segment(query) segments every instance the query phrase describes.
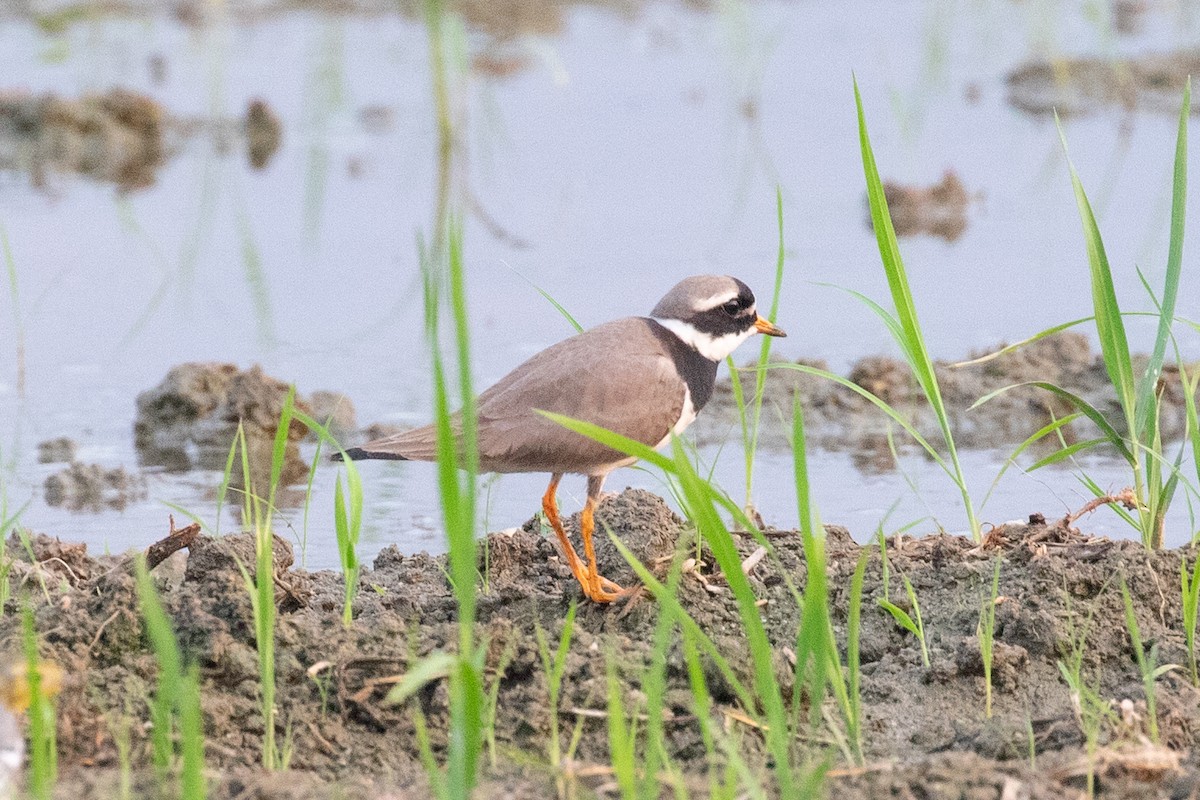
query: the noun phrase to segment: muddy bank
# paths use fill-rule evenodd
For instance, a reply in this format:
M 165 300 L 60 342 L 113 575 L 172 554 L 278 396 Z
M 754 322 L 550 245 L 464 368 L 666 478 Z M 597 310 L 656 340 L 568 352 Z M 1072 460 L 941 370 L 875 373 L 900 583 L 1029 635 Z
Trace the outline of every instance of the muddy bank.
M 158 385 L 139 394 L 133 432 L 140 463 L 181 471 L 196 469 L 223 471 L 240 423 L 245 434 L 253 486 L 269 486 L 274 442 L 289 389 L 288 383 L 265 374 L 259 365 L 242 371 L 235 364 L 215 362 L 189 362 L 173 367 Z M 346 437 L 357 427 L 353 404 L 342 394 L 318 390 L 307 398 L 297 397 L 294 402 L 297 409 L 326 423 L 335 436 Z M 294 484 L 308 475 L 311 464 L 300 457 L 299 442 L 310 434 L 307 427 L 294 419 L 289 427 L 280 481 L 284 485 Z M 234 484 L 241 486 L 241 470 L 234 470 Z
M 944 534 L 889 543 L 890 599 L 905 604 L 901 574 L 916 588 L 927 632 L 932 666 L 924 668 L 918 643 L 874 603 L 884 592 L 881 555 L 873 549 L 867 566 L 861 640 L 866 769 L 833 760 L 830 797 L 1061 797 L 1079 794 L 1086 776 L 1085 736 L 1058 666 L 1083 636 L 1083 675 L 1113 711 L 1104 717 L 1096 760 L 1101 795 L 1112 797 L 1191 796 L 1200 789 L 1197 743 L 1200 693 L 1177 668 L 1156 682 L 1162 747 L 1148 747 L 1144 694 L 1127 635 L 1117 578 L 1128 581 L 1144 640 L 1156 646 L 1159 663 L 1186 664 L 1178 587 L 1179 561 L 1193 552 L 1148 552 L 1136 543 L 1092 540 L 1075 530 L 1042 523 L 993 530 L 984 547 Z M 207 752 L 218 797 L 300 798 L 425 797 L 411 709 L 383 702 L 391 681 L 422 656 L 456 641 L 456 611 L 442 559 L 387 549 L 364 571 L 352 628 L 340 625 L 340 575 L 294 569 L 289 545 L 277 540 L 279 736 L 291 735 L 290 773 L 282 778 L 257 774 L 262 737 L 250 603 L 236 562 L 253 556 L 250 538 L 239 534 L 218 540 L 203 538 L 154 573 L 185 650 L 201 666 Z M 559 709 L 549 709 L 535 626 L 556 638 L 579 589 L 555 547 L 531 519 L 522 530 L 489 536 L 480 560 L 479 635 L 488 640 L 487 681 L 498 682 L 496 766 L 486 768 L 490 789 L 518 799 L 554 797 L 554 777 L 546 765 L 551 715 L 568 731 L 582 727 L 571 767 L 584 796 L 609 780 L 607 743 L 605 654 L 611 652 L 629 704 L 636 703 L 650 654 L 658 607 L 645 598 L 617 607 L 580 603 Z M 58 705 L 63 798 L 107 798 L 117 778 L 119 737 L 129 735 L 140 795 L 150 798 L 146 700 L 156 674 L 126 563 L 119 557 L 92 557 L 83 546 L 36 538 L 36 567 L 15 547 L 14 586 L 46 577 L 51 600 L 32 592 L 44 655 L 62 664 L 70 677 Z M 778 682 L 790 702 L 797 615 L 783 574 L 803 585 L 803 555 L 794 532 L 770 533 L 779 560 L 764 558 L 750 575 L 776 655 Z M 655 495 L 631 489 L 603 502 L 597 517 L 660 573 L 673 553 L 694 553 L 693 535 Z M 682 579 L 677 597 L 744 680 L 750 681 L 750 666 L 735 602 L 707 553 Z M 678 641 L 667 654 L 667 745 L 672 761 L 698 792 L 706 786 L 706 755 Z M 851 574 L 862 550 L 843 529 L 828 529 L 829 580 L 836 635 L 845 637 Z M 977 627 L 997 557 L 1002 560 L 996 630 L 994 718 L 986 720 Z M 740 722 L 734 693 L 710 664 L 711 713 L 744 742 L 755 774 L 765 772 L 758 732 Z M 436 748 L 444 747 L 448 712 L 445 685 L 438 681 L 418 696 Z M 620 583 L 632 584 L 632 575 L 608 542 L 600 542 L 601 570 Z M 12 602 L 0 624 L 0 648 L 19 650 L 19 629 Z M 830 753 L 827 743 L 798 742 L 816 757 Z M 758 547 L 749 537 L 738 537 L 743 558 Z
M 38 94 L 0 90 L 0 169 L 28 174 L 34 187 L 49 188 L 60 175 L 75 175 L 114 185 L 124 191 L 136 191 L 154 185 L 160 171 L 189 138 L 203 135 L 211 138 L 222 152 L 244 147 L 252 169 L 265 169 L 282 141 L 282 123 L 266 103 L 259 99 L 250 102 L 244 119 L 190 119 L 171 115 L 156 99 L 141 93 L 117 88 L 73 98 L 50 93 Z
M 1200 72 L 1200 51 L 1184 50 L 1175 52 L 1142 55 L 1137 57 L 1108 59 L 1092 57 L 1066 58 L 1053 61 L 1038 61 L 1016 68 L 1007 77 L 1008 103 L 1029 114 L 1050 116 L 1055 112 L 1062 116 L 1089 114 L 1112 107 L 1178 114 L 1184 85 L 1188 76 Z M 1193 99 L 1192 114 L 1200 109 L 1200 99 Z
M 965 231 L 968 224 L 967 210 L 973 199 L 954 170 L 947 170 L 939 182 L 926 186 L 909 185 L 890 180 L 883 183 L 885 196 L 895 232 L 900 237 L 924 234 L 941 238 L 948 242 L 955 242 Z M 864 197 L 865 221 L 868 229 L 873 229 L 867 202 Z
M 1013 389 L 974 409 L 970 407 L 986 394 L 1006 386 L 1033 381 L 1047 381 L 1082 396 L 1123 431 L 1118 402 L 1101 358 L 1082 334 L 1063 333 L 982 363 L 957 368 L 944 361 L 934 364 L 956 442 L 961 448 L 1012 448 L 1045 425 L 1073 412 L 1066 403 L 1040 388 L 1024 387 Z M 809 442 L 829 449 L 879 453 L 885 466 L 890 462 L 886 440 L 889 423 L 894 427 L 898 446 L 909 447 L 906 435 L 867 399 L 831 381 L 775 365 L 768 372 L 764 393 L 762 447 L 789 448 L 792 401 L 798 392 L 804 409 Z M 859 360 L 845 377 L 894 406 L 931 442 L 941 441 L 939 424 L 905 363 L 891 357 L 871 356 Z M 737 410 L 732 388 L 727 380 L 719 383 L 711 402 L 690 429 L 700 442 L 711 443 L 736 438 Z M 1177 367 L 1170 365 L 1163 368 L 1163 405 L 1161 426 L 1165 440 L 1182 438 L 1186 428 L 1185 401 Z M 1063 433 L 1069 443 L 1099 435 L 1087 420 L 1072 423 Z M 1144 369 L 1145 357 L 1135 358 L 1135 373 Z M 823 362 L 803 362 L 826 370 Z M 742 382 L 753 387 L 753 376 Z

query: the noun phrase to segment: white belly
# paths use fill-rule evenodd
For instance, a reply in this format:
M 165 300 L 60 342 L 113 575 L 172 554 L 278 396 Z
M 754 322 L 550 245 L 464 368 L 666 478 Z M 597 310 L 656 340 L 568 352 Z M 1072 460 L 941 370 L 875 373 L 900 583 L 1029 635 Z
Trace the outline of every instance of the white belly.
M 681 414 L 678 420 L 672 428 L 671 432 L 660 441 L 655 447 L 655 449 L 660 448 L 668 442 L 672 436 L 679 436 L 697 417 L 697 412 L 691 397 L 689 389 L 685 386 L 685 390 Z

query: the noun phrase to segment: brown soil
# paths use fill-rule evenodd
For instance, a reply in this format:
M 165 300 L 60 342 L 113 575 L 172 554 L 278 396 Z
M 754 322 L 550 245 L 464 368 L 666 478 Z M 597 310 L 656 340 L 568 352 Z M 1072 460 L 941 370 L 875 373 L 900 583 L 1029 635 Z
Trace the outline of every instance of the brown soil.
M 282 122 L 262 99 L 250 102 L 244 119 L 186 119 L 172 115 L 151 96 L 118 88 L 71 98 L 49 93 L 37 95 L 22 91 L 0 91 L 0 169 L 29 174 L 32 185 L 41 189 L 51 185 L 59 175 L 77 175 L 116 186 L 123 191 L 135 191 L 154 185 L 161 167 L 179 150 L 183 138 L 201 135 L 211 138 L 222 152 L 232 149 L 235 142 L 244 142 L 249 162 L 255 170 L 265 169 L 282 142 Z
M 983 546 L 945 534 L 890 543 L 891 600 L 903 604 L 902 573 L 915 584 L 928 634 L 932 666 L 923 668 L 918 643 L 874 603 L 884 593 L 879 552 L 869 555 L 861 636 L 866 768 L 833 762 L 829 797 L 1076 797 L 1082 792 L 1088 764 L 1079 723 L 1058 665 L 1080 631 L 1086 632 L 1085 676 L 1114 708 L 1095 759 L 1100 794 L 1110 797 L 1193 797 L 1200 789 L 1197 743 L 1200 694 L 1181 669 L 1170 670 L 1156 682 L 1162 748 L 1147 745 L 1143 688 L 1131 652 L 1117 579 L 1128 581 L 1144 640 L 1156 646 L 1160 664 L 1186 664 L 1177 576 L 1184 551 L 1148 552 L 1136 543 L 1095 540 L 1060 525 L 1040 523 L 993 530 Z M 216 539 L 203 538 L 154 573 L 186 652 L 200 663 L 209 766 L 219 798 L 400 798 L 428 796 L 417 757 L 412 709 L 386 705 L 387 678 L 404 672 L 417 658 L 455 642 L 456 611 L 442 559 L 385 549 L 364 573 L 351 629 L 340 625 L 340 575 L 293 569 L 288 544 L 277 540 L 279 733 L 292 732 L 292 766 L 282 777 L 257 771 L 262 738 L 250 604 L 236 560 L 253 558 L 249 536 Z M 550 710 L 536 645 L 535 625 L 557 638 L 567 610 L 582 594 L 552 543 L 531 520 L 522 530 L 487 538 L 486 586 L 479 599 L 479 635 L 488 640 L 488 682 L 499 680 L 496 766 L 486 768 L 487 793 L 516 798 L 553 798 L 555 785 L 545 757 L 551 714 L 568 730 L 583 725 L 573 764 L 585 797 L 609 779 L 591 766 L 608 764 L 606 721 L 591 713 L 606 708 L 605 653 L 612 653 L 632 704 L 650 656 L 658 606 L 646 598 L 611 607 L 580 602 L 560 708 Z M 85 547 L 36 538 L 37 567 L 24 560 L 13 566 L 15 584 L 46 576 L 52 600 L 31 591 L 45 655 L 63 665 L 70 677 L 58 703 L 63 799 L 110 798 L 118 776 L 114 730 L 130 731 L 138 797 L 156 797 L 147 771 L 146 704 L 155 676 L 126 559 L 88 556 Z M 794 532 L 770 532 L 779 559 L 765 558 L 750 574 L 779 666 L 776 674 L 786 699 L 793 693 L 788 651 L 795 646 L 797 615 L 780 570 L 803 584 L 803 555 Z M 605 500 L 598 515 L 644 562 L 663 568 L 662 558 L 693 547 L 693 535 L 659 498 L 638 489 Z M 706 551 L 695 572 L 685 574 L 677 597 L 747 681 L 750 667 L 735 603 Z M 667 744 L 674 763 L 704 792 L 705 757 L 678 642 L 667 654 Z M 986 721 L 976 629 L 996 558 L 1003 560 L 996 619 L 995 716 Z M 850 577 L 862 549 L 842 529 L 830 528 L 827 542 L 832 613 L 839 638 L 845 637 Z M 709 672 L 714 709 L 754 754 L 759 733 L 737 721 L 735 699 L 715 669 Z M 445 745 L 448 693 L 438 681 L 417 696 L 438 749 Z M 633 576 L 607 542 L 600 542 L 601 568 L 612 579 L 631 585 Z M 10 612 L 0 622 L 0 647 L 18 651 L 20 627 Z M 750 537 L 738 537 L 743 557 L 758 547 Z M 501 674 L 496 669 L 507 648 L 511 657 Z
M 1028 386 L 1011 390 L 974 409 L 975 401 L 1002 387 L 1033 381 L 1047 381 L 1082 396 L 1121 429 L 1119 405 L 1102 360 L 1080 333 L 1062 333 L 983 363 L 957 367 L 941 361 L 934 364 L 957 446 L 971 448 L 1012 448 L 1048 423 L 1074 410 L 1046 391 Z M 770 368 L 765 384 L 762 447 L 789 448 L 792 399 L 797 392 L 804 407 L 807 434 L 811 443 L 830 449 L 883 453 L 883 466 L 890 464 L 886 440 L 889 424 L 895 429 L 897 445 L 909 446 L 906 438 L 890 419 L 865 398 L 831 381 L 784 368 Z M 892 405 L 931 442 L 942 441 L 936 416 L 923 397 L 907 365 L 895 358 L 871 355 L 856 362 L 846 377 Z M 718 442 L 730 437 L 737 418 L 731 385 L 724 380 L 691 430 L 701 442 Z M 1165 440 L 1177 440 L 1186 430 L 1185 401 L 1177 367 L 1168 364 L 1161 374 L 1164 388 L 1161 428 Z M 1068 441 L 1078 441 L 1099 435 L 1090 422 L 1081 421 L 1063 430 Z M 1135 370 L 1144 370 L 1144 357 L 1135 358 Z M 823 362 L 803 362 L 826 369 Z
M 1200 51 L 1185 50 L 1169 53 L 1143 55 L 1133 58 L 1110 59 L 1086 57 L 1033 62 L 1015 69 L 1007 77 L 1009 103 L 1027 113 L 1047 116 L 1056 112 L 1062 116 L 1094 113 L 1108 107 L 1178 113 L 1185 81 L 1200 68 Z M 1200 106 L 1200 99 L 1194 99 L 1192 113 Z
M 939 182 L 926 187 L 902 184 L 894 181 L 885 181 L 883 186 L 890 214 L 896 234 L 901 237 L 925 234 L 938 237 L 950 242 L 956 241 L 965 232 L 968 223 L 967 210 L 972 199 L 954 170 L 947 170 Z M 868 228 L 872 228 L 869 210 L 865 219 Z

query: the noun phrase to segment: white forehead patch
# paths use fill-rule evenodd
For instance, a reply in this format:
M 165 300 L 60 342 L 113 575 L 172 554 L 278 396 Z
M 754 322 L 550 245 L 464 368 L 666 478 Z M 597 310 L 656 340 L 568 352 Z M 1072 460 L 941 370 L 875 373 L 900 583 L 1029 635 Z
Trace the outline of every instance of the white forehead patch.
M 699 312 L 713 309 L 718 307 L 737 298 L 740 295 L 736 289 L 717 293 L 705 299 L 697 301 L 693 306 L 693 311 Z

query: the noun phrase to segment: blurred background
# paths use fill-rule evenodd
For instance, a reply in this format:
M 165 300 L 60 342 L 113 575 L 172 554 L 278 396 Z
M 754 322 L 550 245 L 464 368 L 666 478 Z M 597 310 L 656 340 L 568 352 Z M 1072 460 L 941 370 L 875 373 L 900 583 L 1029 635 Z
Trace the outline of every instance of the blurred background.
M 1053 111 L 1057 107 L 1073 159 L 1095 205 L 1123 301 L 1150 309 L 1135 267 L 1160 286 L 1165 265 L 1176 118 L 1183 81 L 1200 61 L 1200 21 L 1194 4 L 1149 0 L 912 2 L 555 2 L 547 0 L 462 0 L 434 50 L 421 3 L 375 0 L 16 0 L 0 8 L 0 230 L 5 278 L 0 289 L 0 484 L 7 514 L 36 530 L 118 552 L 165 536 L 168 513 L 194 513 L 216 528 L 218 471 L 197 438 L 164 455 L 162 433 L 134 432 L 138 394 L 161 387 L 142 408 L 170 406 L 160 384 L 178 364 L 213 361 L 292 383 L 314 408 L 340 410 L 345 442 L 428 419 L 431 401 L 417 243 L 448 205 L 462 211 L 476 386 L 487 386 L 528 356 L 574 331 L 543 291 L 586 326 L 648 310 L 680 277 L 705 271 L 736 275 L 770 298 L 778 243 L 776 189 L 782 194 L 786 259 L 779 323 L 790 335 L 774 347 L 786 359 L 821 360 L 839 374 L 896 349 L 876 315 L 838 286 L 885 301 L 888 292 L 867 218 L 851 76 L 857 78 L 927 339 L 935 357 L 954 362 L 1091 313 L 1086 253 Z M 916 531 L 966 528 L 956 489 L 930 462 L 912 455 L 881 465 L 818 430 L 813 487 L 825 521 L 846 524 L 859 539 L 919 520 Z M 405 551 L 443 549 L 434 472 L 429 465 L 366 463 L 365 558 L 392 542 Z M 1005 475 L 980 515 L 986 522 L 1065 513 L 1091 497 L 1067 468 Z M 299 499 L 283 512 L 310 568 L 337 564 L 332 531 L 332 465 L 318 469 L 309 508 Z M 768 524 L 795 524 L 790 451 L 768 440 L 758 455 L 753 498 Z M 734 497 L 744 492 L 740 437 L 728 409 L 712 408 L 698 453 Z M 489 531 L 522 525 L 538 508 L 544 475 L 484 479 Z M 981 497 L 1019 440 L 969 450 L 963 458 Z M 1179 315 L 1200 318 L 1193 258 L 1186 252 Z M 1099 455 L 1087 462 L 1093 476 L 1117 489 L 1127 481 L 1122 466 Z M 1185 501 L 1176 503 L 1166 543 L 1187 541 L 1195 527 Z M 607 485 L 666 489 L 653 472 L 622 470 Z M 81 476 L 101 482 L 101 497 L 73 503 L 69 482 Z M 1087 527 L 1115 535 L 1136 535 L 1103 511 Z M 564 482 L 562 503 L 571 511 L 583 497 L 582 480 Z M 453 159 L 439 151 L 439 118 L 452 127 Z M 1152 325 L 1130 322 L 1135 347 L 1151 339 Z M 1183 335 L 1186 359 L 1200 350 Z

